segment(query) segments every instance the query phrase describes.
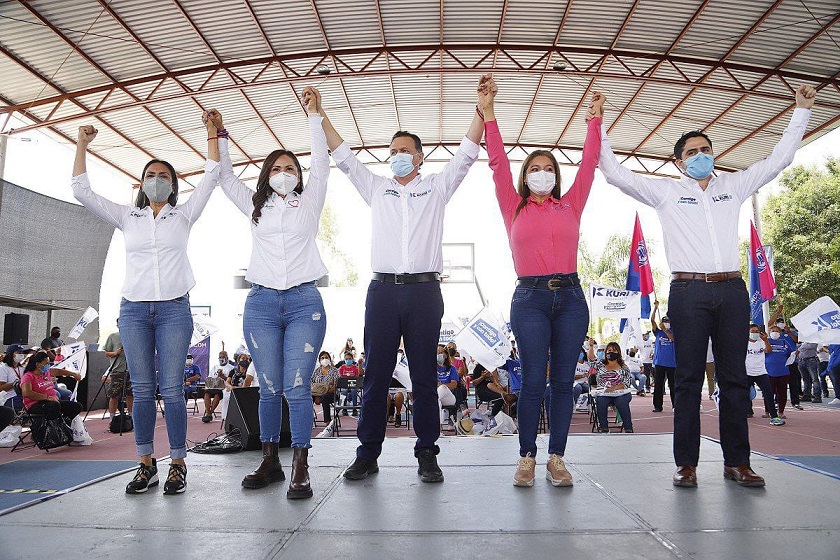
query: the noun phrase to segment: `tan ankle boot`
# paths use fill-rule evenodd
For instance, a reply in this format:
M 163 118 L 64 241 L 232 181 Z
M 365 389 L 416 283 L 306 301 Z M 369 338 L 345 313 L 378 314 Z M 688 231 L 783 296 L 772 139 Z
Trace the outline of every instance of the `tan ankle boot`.
M 285 480 L 285 475 L 279 460 L 278 453 L 278 443 L 264 442 L 262 444 L 263 455 L 261 464 L 255 470 L 244 477 L 242 484 L 243 488 L 255 489 L 264 487 L 273 482 Z
M 292 472 L 290 482 L 287 491 L 287 498 L 292 499 L 312 498 L 313 494 L 310 485 L 310 480 L 308 470 L 308 448 L 294 448 L 294 452 L 292 464 Z

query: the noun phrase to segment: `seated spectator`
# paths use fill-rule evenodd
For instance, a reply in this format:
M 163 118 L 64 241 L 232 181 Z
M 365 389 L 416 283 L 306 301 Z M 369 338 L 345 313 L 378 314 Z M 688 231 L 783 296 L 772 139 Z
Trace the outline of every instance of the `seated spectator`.
M 446 352 L 450 358 L 451 364 L 455 367 L 459 377 L 458 385 L 453 392 L 456 398 L 456 406 L 459 407 L 467 402 L 468 389 L 466 379 L 469 374 L 465 360 L 460 355 L 455 342 L 451 341 L 446 346 Z
M 402 423 L 402 410 L 407 398 L 410 398 L 409 389 L 411 386 L 407 360 L 402 349 L 398 349 L 397 361 L 389 388 L 389 392 L 387 400 L 388 422 L 393 422 L 395 427 L 401 427 Z
M 628 367 L 623 361 L 621 348 L 616 342 L 610 342 L 605 346 L 603 359 L 597 359 L 595 349 L 596 345 L 594 339 L 590 339 L 588 354 L 590 364 L 596 371 L 597 388 L 593 393 L 595 397 L 597 419 L 600 433 L 609 433 L 609 426 L 607 416 L 607 410 L 610 405 L 614 405 L 620 414 L 625 432 L 634 433 L 630 408 L 631 394 L 631 377 Z
M 445 421 L 443 406 L 444 408 L 456 405 L 456 399 L 453 391 L 457 388 L 459 381 L 458 372 L 451 362 L 451 358 L 444 345 L 439 344 L 437 358 L 437 390 L 439 398 L 440 420 L 442 425 Z
M 187 400 L 197 393 L 198 387 L 198 383 L 201 378 L 201 371 L 199 366 L 195 365 L 192 354 L 188 354 L 186 357 L 184 373 L 184 392 L 185 400 Z
M 329 423 L 331 420 L 331 414 L 330 405 L 334 402 L 337 379 L 340 377 L 338 369 L 334 367 L 331 356 L 328 351 L 322 351 L 318 357 L 318 362 L 311 376 L 312 396 L 314 405 L 322 405 L 324 423 Z
M 241 387 L 245 386 L 245 381 L 248 374 L 248 369 L 250 365 L 250 362 L 247 358 L 240 355 L 234 370 L 232 370 L 227 380 L 226 386 L 233 388 Z
M 573 387 L 573 400 L 576 408 L 583 410 L 589 409 L 585 401 L 581 404 L 580 399 L 582 394 L 590 392 L 590 386 L 588 380 L 591 371 L 591 367 L 586 358 L 585 354 L 581 351 L 575 371 L 575 383 Z M 550 396 L 550 383 L 547 386 L 547 403 Z
M 225 388 L 227 380 L 231 373 L 235 369 L 228 359 L 227 351 L 220 351 L 218 359 L 218 365 L 209 368 L 205 382 L 205 390 L 204 397 L 205 413 L 202 420 L 205 423 L 212 421 L 214 412 L 223 398 Z
M 338 369 L 339 376 L 343 378 L 358 378 L 364 375 L 364 370 L 355 361 L 352 350 L 347 350 L 344 354 L 344 361 Z M 345 403 L 348 398 L 353 406 L 358 406 L 358 402 L 359 390 L 355 388 L 344 391 Z M 352 415 L 357 416 L 356 410 L 352 410 Z M 348 339 L 348 344 L 352 344 L 352 339 Z M 344 415 L 347 415 L 347 411 L 344 409 Z
M 473 372 L 472 383 L 479 401 L 491 404 L 491 414 L 494 416 L 503 409 L 506 403 L 505 397 L 507 396 L 502 387 L 498 375 L 498 370 L 488 371 L 482 364 L 477 364 Z
M 636 390 L 636 395 L 641 396 L 645 396 L 645 392 L 647 381 L 647 376 L 642 372 L 643 366 L 641 361 L 636 354 L 636 349 L 629 349 L 625 362 L 630 372 L 632 385 Z
M 72 401 L 62 401 L 58 398 L 50 372 L 50 357 L 45 351 L 39 351 L 30 358 L 20 381 L 21 392 L 23 397 L 23 404 L 30 413 L 44 415 L 48 419 L 55 419 L 63 416 L 68 424 L 82 411 L 82 404 Z
M 0 395 L 4 395 L 0 402 L 0 406 L 5 405 L 17 410 L 22 406 L 22 402 L 16 402 L 16 396 L 14 392 L 14 383 L 18 381 L 23 372 L 23 364 L 26 358 L 23 347 L 16 344 L 8 346 L 0 364 Z

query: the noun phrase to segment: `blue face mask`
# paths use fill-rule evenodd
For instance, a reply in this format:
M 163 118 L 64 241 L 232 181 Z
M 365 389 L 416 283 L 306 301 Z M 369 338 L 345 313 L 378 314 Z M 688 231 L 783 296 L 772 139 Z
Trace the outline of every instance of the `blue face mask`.
M 399 153 L 390 157 L 391 161 L 390 163 L 391 169 L 395 176 L 402 178 L 410 174 L 414 170 L 413 155 Z
M 585 357 L 584 353 L 581 352 L 579 355 L 579 361 L 583 361 Z
M 345 365 L 349 366 L 353 365 L 353 360 L 351 359 L 345 359 L 344 361 Z
M 688 175 L 696 179 L 704 179 L 710 176 L 714 168 L 714 158 L 710 155 L 703 153 L 699 153 L 685 160 L 686 167 L 685 170 Z
M 442 354 L 437 354 L 437 363 L 439 364 L 443 364 L 444 362 L 444 355 Z
M 50 364 L 45 365 L 47 366 L 42 367 L 40 371 L 41 371 L 42 374 L 47 374 L 50 369 Z
M 603 359 L 604 357 L 604 352 L 603 350 L 599 350 L 598 352 L 597 350 L 597 356 L 599 359 Z

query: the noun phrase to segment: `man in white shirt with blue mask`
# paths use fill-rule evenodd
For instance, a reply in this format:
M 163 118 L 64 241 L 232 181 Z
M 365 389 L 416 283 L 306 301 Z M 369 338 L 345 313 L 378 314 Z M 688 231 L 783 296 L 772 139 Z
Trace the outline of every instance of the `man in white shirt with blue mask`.
M 720 438 L 724 459 L 724 477 L 744 486 L 761 487 L 766 481 L 750 469 L 750 448 L 746 414 L 749 398 L 749 385 L 745 364 L 750 316 L 749 297 L 739 270 L 738 220 L 742 203 L 790 164 L 806 130 L 816 93 L 813 87 L 801 85 L 795 94 L 795 109 L 789 125 L 770 156 L 739 172 L 714 175 L 714 155 L 711 139 L 700 130 L 684 134 L 674 147 L 675 164 L 685 176 L 679 179 L 645 177 L 622 166 L 614 155 L 604 127 L 602 133 L 600 168 L 608 182 L 633 198 L 656 209 L 662 225 L 666 253 L 672 273 L 669 302 L 669 314 L 677 343 L 674 400 L 674 454 L 677 470 L 673 478 L 674 486 L 697 487 L 696 469 L 699 459 L 700 437 L 700 403 L 708 341 L 711 335 L 720 395 Z
M 377 459 L 381 452 L 387 422 L 387 398 L 401 336 L 410 365 L 410 374 L 413 391 L 414 426 L 417 437 L 414 453 L 419 465 L 418 472 L 423 482 L 443 482 L 443 475 L 435 459 L 440 450 L 436 443 L 440 434 L 437 385 L 437 346 L 444 307 L 440 286 L 440 275 L 443 266 L 442 249 L 444 208 L 479 155 L 479 145 L 484 129 L 483 117 L 477 108 L 469 129 L 456 152 L 440 173 L 420 175 L 424 156 L 421 138 L 402 130 L 394 134 L 390 146 L 391 177 L 376 175 L 356 158 L 339 134 L 325 121 L 327 141 L 337 167 L 346 174 L 372 211 L 372 266 L 374 273 L 366 298 L 364 345 L 367 359 L 361 415 L 357 431 L 360 442 L 356 460 L 343 474 L 348 480 L 360 480 L 378 471 Z

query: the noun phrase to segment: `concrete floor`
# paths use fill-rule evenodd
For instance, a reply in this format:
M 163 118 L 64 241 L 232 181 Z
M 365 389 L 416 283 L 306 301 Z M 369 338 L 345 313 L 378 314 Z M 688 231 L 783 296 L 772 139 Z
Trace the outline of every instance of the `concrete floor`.
M 768 559 L 806 557 L 811 560 L 840 558 L 840 507 L 834 498 L 840 491 L 839 480 L 756 454 L 751 464 L 768 482 L 766 489 L 746 489 L 724 480 L 719 445 L 703 439 L 698 490 L 672 487 L 671 435 L 571 435 L 566 460 L 576 480 L 573 488 L 554 488 L 543 478 L 546 438 L 539 436 L 538 478 L 533 488 L 514 488 L 511 483 L 518 454 L 518 438 L 442 438 L 440 460 L 447 481 L 433 486 L 419 482 L 410 438 L 389 439 L 379 463 L 381 473 L 351 484 L 339 475 L 354 457 L 355 439 L 313 440 L 310 461 L 315 496 L 312 500 L 290 501 L 285 498 L 286 481 L 260 490 L 243 491 L 239 480 L 259 462 L 259 451 L 215 456 L 189 454 L 188 492 L 179 496 L 164 496 L 161 489 L 130 497 L 123 490 L 131 475 L 116 477 L 0 518 L 0 557 L 5 559 L 84 558 L 238 559 L 285 558 L 293 559 L 514 558 L 633 558 Z M 282 450 L 281 459 L 288 466 L 292 450 Z

